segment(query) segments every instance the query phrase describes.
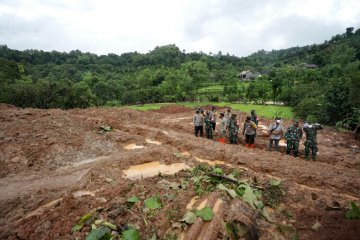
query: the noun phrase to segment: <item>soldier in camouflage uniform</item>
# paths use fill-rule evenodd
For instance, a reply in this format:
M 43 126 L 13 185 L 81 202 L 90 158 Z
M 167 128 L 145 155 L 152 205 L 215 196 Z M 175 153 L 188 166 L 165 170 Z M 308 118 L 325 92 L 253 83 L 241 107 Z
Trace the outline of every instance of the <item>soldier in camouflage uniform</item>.
M 289 154 L 290 154 L 293 149 L 294 156 L 296 157 L 298 156 L 299 148 L 299 144 L 301 137 L 302 139 L 303 132 L 301 128 L 300 126 L 299 128 L 299 121 L 294 121 L 294 125 L 288 128 L 288 130 L 286 134 L 285 133 L 285 137 L 287 140 L 287 146 L 286 153 Z
M 210 112 L 208 111 L 207 110 L 206 115 L 204 121 L 205 125 L 206 135 L 208 139 L 213 139 L 213 127 L 214 121 L 210 115 Z
M 238 136 L 239 126 L 237 123 L 236 116 L 236 114 L 232 114 L 230 119 L 229 122 L 228 130 L 229 132 L 229 136 L 230 144 L 237 144 L 238 140 Z
M 304 144 L 305 146 L 305 156 L 306 160 L 310 160 L 309 159 L 310 150 L 312 153 L 312 158 L 315 162 L 318 149 L 317 148 L 317 130 L 320 130 L 324 128 L 319 124 L 315 123 L 317 124 L 306 123 L 303 129 L 306 135 L 306 140 Z

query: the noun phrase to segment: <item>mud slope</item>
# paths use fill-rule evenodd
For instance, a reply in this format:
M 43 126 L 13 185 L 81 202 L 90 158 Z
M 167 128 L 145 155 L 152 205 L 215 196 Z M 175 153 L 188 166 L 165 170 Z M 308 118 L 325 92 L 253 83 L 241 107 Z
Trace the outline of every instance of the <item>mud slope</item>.
M 132 224 L 138 228 L 143 240 L 154 236 L 163 239 L 175 233 L 185 239 L 222 239 L 225 235 L 224 223 L 250 213 L 250 218 L 255 224 L 261 239 L 291 239 L 292 235 L 279 226 L 291 225 L 299 239 L 357 239 L 360 234 L 360 220 L 346 220 L 344 216 L 352 201 L 360 205 L 360 157 L 359 142 L 354 140 L 348 133 L 342 133 L 327 127 L 318 133 L 319 156 L 316 162 L 303 160 L 303 142 L 299 158 L 285 155 L 283 146 L 280 152 L 266 152 L 267 135 L 259 128 L 255 149 L 243 148 L 243 140 L 236 146 L 194 137 L 191 121 L 193 109 L 175 106 L 165 107 L 156 111 L 143 112 L 121 108 L 99 108 L 64 110 L 20 109 L 0 103 L 0 203 L 0 239 L 83 239 L 92 228 L 85 226 L 80 232 L 72 233 L 71 229 L 83 215 L 95 208 L 103 207 L 99 217 L 120 226 Z M 276 206 L 265 205 L 273 222 L 261 217 L 258 210 L 246 210 L 246 204 L 238 199 L 230 199 L 228 195 L 218 190 L 206 191 L 194 201 L 196 189 L 191 180 L 190 172 L 178 170 L 193 168 L 203 162 L 216 163 L 226 172 L 241 172 L 241 181 L 247 181 L 263 190 L 271 179 L 280 179 L 284 195 Z M 172 228 L 173 224 L 183 217 L 193 198 L 194 209 L 206 200 L 209 207 L 216 208 L 214 220 L 206 223 L 199 219 L 189 228 Z M 153 214 L 144 214 L 141 202 L 130 209 L 125 201 L 132 196 L 138 196 L 141 201 L 158 194 L 164 206 Z M 186 182 L 187 188 L 164 188 L 163 182 L 180 183 Z M 111 126 L 113 131 L 102 131 L 100 126 Z M 269 120 L 262 118 L 260 125 L 269 126 Z M 245 113 L 238 113 L 241 123 L 245 117 Z M 316 230 L 311 228 L 318 222 L 322 225 Z

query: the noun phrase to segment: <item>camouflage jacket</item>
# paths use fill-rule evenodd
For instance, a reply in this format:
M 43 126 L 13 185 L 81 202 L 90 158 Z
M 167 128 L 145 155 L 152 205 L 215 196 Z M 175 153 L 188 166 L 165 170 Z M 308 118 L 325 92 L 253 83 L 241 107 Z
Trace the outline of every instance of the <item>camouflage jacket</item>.
M 301 139 L 303 135 L 303 132 L 301 128 L 302 127 L 298 127 L 292 126 L 288 128 L 288 137 L 285 136 L 287 140 L 295 140 L 300 141 L 300 139 Z
M 229 128 L 229 133 L 236 134 L 238 133 L 239 127 L 237 124 L 236 120 L 232 118 L 229 119 L 229 123 L 228 130 Z
M 315 125 L 311 128 L 310 128 L 306 126 L 305 125 L 303 129 L 306 135 L 306 141 L 311 142 L 316 144 L 317 142 L 317 130 L 319 130 L 323 129 L 321 125 L 319 124 L 313 124 Z
M 212 121 L 210 116 L 205 116 L 204 123 L 205 121 L 205 127 L 208 128 L 212 128 L 212 124 L 214 123 L 213 119 Z

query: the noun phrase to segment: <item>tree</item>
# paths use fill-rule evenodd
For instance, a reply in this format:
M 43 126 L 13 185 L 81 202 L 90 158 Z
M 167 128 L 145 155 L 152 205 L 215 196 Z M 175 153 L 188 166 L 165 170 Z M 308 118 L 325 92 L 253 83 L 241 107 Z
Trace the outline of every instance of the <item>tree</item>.
M 328 86 L 325 92 L 325 108 L 327 113 L 330 117 L 329 122 L 333 124 L 340 120 L 344 119 L 350 115 L 352 111 L 351 106 L 350 83 L 348 79 L 340 78 L 335 79 L 331 79 L 328 84 Z

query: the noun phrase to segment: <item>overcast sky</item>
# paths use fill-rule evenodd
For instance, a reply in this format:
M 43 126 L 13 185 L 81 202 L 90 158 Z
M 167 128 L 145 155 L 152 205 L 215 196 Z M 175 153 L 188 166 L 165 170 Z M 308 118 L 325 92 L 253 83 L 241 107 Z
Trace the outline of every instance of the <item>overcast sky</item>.
M 352 26 L 360 29 L 360 0 L 191 0 L 54 0 L 0 0 L 0 44 L 5 44 L 12 49 L 39 49 L 48 51 L 55 50 L 68 52 L 75 49 L 100 54 L 132 52 L 136 51 L 145 53 L 160 45 L 175 44 L 185 52 L 199 51 L 216 53 L 220 51 L 238 56 L 246 56 L 261 49 L 270 50 L 320 43 L 339 33 L 344 33 L 346 27 Z

